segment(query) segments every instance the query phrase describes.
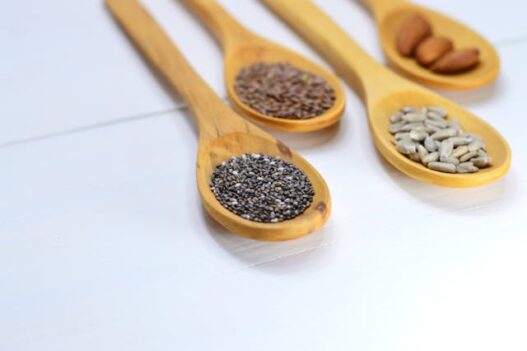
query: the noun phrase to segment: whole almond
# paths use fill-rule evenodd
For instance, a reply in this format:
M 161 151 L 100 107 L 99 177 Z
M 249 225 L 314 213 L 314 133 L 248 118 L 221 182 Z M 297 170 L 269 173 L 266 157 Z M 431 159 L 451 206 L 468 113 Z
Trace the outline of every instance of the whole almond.
M 452 41 L 446 38 L 442 37 L 430 37 L 421 42 L 421 43 L 417 48 L 415 56 L 419 64 L 426 67 L 432 64 L 439 59 L 449 51 L 453 50 L 453 45 Z
M 417 47 L 421 42 L 432 34 L 432 30 L 431 26 L 427 20 L 418 14 L 414 14 L 406 20 L 403 23 L 398 33 L 396 45 L 399 53 L 404 56 L 409 57 L 413 55 Z
M 452 51 L 447 53 L 442 57 L 435 63 L 430 68 L 433 72 L 447 74 L 453 74 L 458 73 L 469 70 L 476 66 L 479 62 L 479 50 L 471 48 L 469 49 L 465 49 Z

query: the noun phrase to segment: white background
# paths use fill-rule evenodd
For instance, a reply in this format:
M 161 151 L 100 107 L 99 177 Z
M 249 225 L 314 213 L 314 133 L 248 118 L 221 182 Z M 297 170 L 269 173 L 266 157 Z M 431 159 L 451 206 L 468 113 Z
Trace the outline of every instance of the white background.
M 324 229 L 303 239 L 280 243 L 255 242 L 230 234 L 204 213 L 193 181 L 197 138 L 195 124 L 181 101 L 158 81 L 109 16 L 100 0 L 3 0 L 0 6 L 0 100 L 2 112 L 0 140 L 0 351 L 166 350 L 199 351 L 276 350 L 371 350 L 380 351 L 527 350 L 527 139 L 526 135 L 527 30 L 524 1 L 512 0 L 420 0 L 470 25 L 496 44 L 504 66 L 497 83 L 480 91 L 446 94 L 493 124 L 508 140 L 513 151 L 513 165 L 505 179 L 481 188 L 460 190 L 437 187 L 409 179 L 384 162 L 371 143 L 362 102 L 347 88 L 348 108 L 339 126 L 306 135 L 276 134 L 310 160 L 325 177 L 333 193 L 333 214 Z M 226 96 L 223 83 L 221 51 L 208 34 L 176 0 L 147 0 L 148 7 L 203 76 L 222 97 Z M 253 30 L 325 64 L 313 51 L 256 0 L 221 0 L 231 13 Z M 354 0 L 320 0 L 316 1 L 376 59 L 383 61 L 371 16 Z

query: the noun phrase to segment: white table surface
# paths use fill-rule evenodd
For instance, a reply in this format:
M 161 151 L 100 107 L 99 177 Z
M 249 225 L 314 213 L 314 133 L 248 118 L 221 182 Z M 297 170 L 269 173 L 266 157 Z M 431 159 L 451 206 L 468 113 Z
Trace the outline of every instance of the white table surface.
M 196 128 L 182 101 L 160 84 L 106 12 L 100 0 L 6 0 L 0 6 L 0 94 L 3 114 L 0 140 L 0 351 L 162 350 L 200 351 L 273 350 L 376 350 L 383 351 L 462 350 L 527 351 L 527 135 L 525 117 L 527 43 L 526 4 L 517 0 L 421 0 L 426 4 L 462 20 L 484 34 L 497 46 L 504 67 L 497 83 L 480 91 L 446 94 L 493 124 L 509 141 L 513 151 L 513 166 L 505 179 L 481 188 L 460 190 L 437 187 L 411 180 L 384 162 L 371 143 L 362 103 L 347 87 L 348 105 L 343 121 L 335 128 L 307 135 L 274 133 L 298 150 L 321 171 L 333 192 L 333 214 L 324 229 L 299 240 L 280 243 L 256 242 L 230 234 L 203 212 L 194 183 Z M 223 98 L 222 55 L 211 37 L 175 0 L 149 0 L 145 3 L 204 77 Z M 220 1 L 247 26 L 324 64 L 323 60 L 256 0 L 224 0 Z M 373 24 L 367 12 L 353 0 L 320 0 L 316 1 L 376 58 L 383 61 Z

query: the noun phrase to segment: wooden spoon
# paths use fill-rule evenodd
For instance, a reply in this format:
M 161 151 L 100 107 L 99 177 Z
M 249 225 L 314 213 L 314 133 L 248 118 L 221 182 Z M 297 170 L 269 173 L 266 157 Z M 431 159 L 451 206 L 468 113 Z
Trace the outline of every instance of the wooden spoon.
M 198 189 L 205 208 L 213 218 L 235 233 L 258 240 L 284 240 L 299 237 L 315 230 L 325 223 L 330 213 L 330 194 L 325 182 L 319 173 L 303 158 L 287 146 L 231 111 L 193 69 L 165 33 L 137 0 L 106 0 L 107 5 L 114 16 L 141 52 L 180 94 L 187 103 L 197 120 L 200 132 L 199 147 L 196 172 Z M 218 202 L 209 187 L 211 174 L 217 165 L 233 156 L 237 156 L 245 153 L 262 153 L 278 157 L 295 165 L 304 171 L 312 183 L 315 193 L 312 205 L 301 215 L 293 219 L 277 223 L 260 223 L 247 220 L 230 212 Z
M 182 0 L 186 5 L 205 23 L 224 49 L 224 67 L 226 86 L 229 96 L 233 104 L 234 109 L 246 116 L 267 126 L 290 132 L 306 132 L 321 129 L 334 124 L 340 120 L 345 108 L 345 94 L 337 78 L 331 73 L 317 64 L 290 50 L 263 38 L 249 31 L 233 18 L 214 0 Z M 336 99 L 332 107 L 327 110 L 324 114 L 310 119 L 300 120 L 279 118 L 262 114 L 242 102 L 238 97 L 234 89 L 235 80 L 241 69 L 262 62 L 268 63 L 287 62 L 296 67 L 322 77 L 334 88 Z
M 500 59 L 494 47 L 485 39 L 473 30 L 453 19 L 425 7 L 417 5 L 405 0 L 362 0 L 371 10 L 374 15 L 380 36 L 381 45 L 390 65 L 399 72 L 418 82 L 435 87 L 446 89 L 466 89 L 477 88 L 487 85 L 495 80 L 500 70 Z M 396 49 L 396 37 L 403 21 L 415 13 L 419 13 L 431 23 L 434 35 L 449 38 L 454 42 L 455 48 L 477 48 L 480 53 L 480 64 L 475 68 L 463 73 L 452 75 L 447 75 L 435 73 L 419 65 L 415 59 L 401 56 Z
M 369 124 L 375 145 L 384 158 L 401 171 L 409 176 L 427 182 L 450 187 L 470 187 L 482 185 L 493 181 L 503 176 L 510 167 L 511 151 L 506 141 L 492 126 L 451 101 L 402 78 L 375 61 L 358 46 L 355 42 L 315 5 L 310 0 L 261 0 L 317 49 L 354 88 L 362 97 L 365 102 L 369 118 Z M 442 106 L 448 110 L 450 116 L 457 118 L 466 131 L 475 133 L 483 137 L 493 162 L 491 167 L 472 174 L 448 174 L 431 170 L 418 163 L 411 160 L 400 154 L 391 143 L 392 137 L 388 130 L 390 115 L 407 105 L 412 106 Z

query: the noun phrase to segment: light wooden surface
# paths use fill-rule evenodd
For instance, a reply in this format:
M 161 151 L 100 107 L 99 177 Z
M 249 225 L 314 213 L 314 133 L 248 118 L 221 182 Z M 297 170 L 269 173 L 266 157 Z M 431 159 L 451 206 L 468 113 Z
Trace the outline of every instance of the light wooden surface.
M 285 2 L 280 0 L 263 0 L 264 3 L 281 17 L 335 67 L 336 71 L 348 81 L 363 99 L 368 111 L 368 118 L 371 134 L 377 148 L 386 160 L 408 176 L 427 182 L 439 185 L 453 187 L 465 187 L 480 186 L 497 180 L 507 173 L 511 162 L 511 151 L 507 143 L 499 133 L 490 125 L 456 104 L 440 96 L 396 75 L 370 57 L 315 4 L 309 0 L 293 0 Z M 405 106 L 441 106 L 447 109 L 451 116 L 455 116 L 466 130 L 481 135 L 487 144 L 489 153 L 493 161 L 493 166 L 472 174 L 448 174 L 431 170 L 399 153 L 391 142 L 393 136 L 388 132 L 389 116 Z
M 137 0 L 106 0 L 107 6 L 134 43 L 156 69 L 180 94 L 198 121 L 200 135 L 196 168 L 196 181 L 202 201 L 209 214 L 220 223 L 233 232 L 253 239 L 270 241 L 289 240 L 314 232 L 322 226 L 329 218 L 331 207 L 330 193 L 323 178 L 308 162 L 282 142 L 263 131 L 235 113 L 221 100 L 194 70 L 158 24 Z M 291 220 L 275 223 L 260 223 L 251 221 L 234 214 L 221 205 L 210 190 L 210 178 L 216 166 L 229 159 L 247 153 L 261 153 L 278 157 L 297 166 L 303 170 L 313 185 L 314 195 L 311 206 L 301 215 Z
M 288 49 L 249 31 L 231 16 L 214 0 L 185 0 L 183 1 L 210 30 L 224 48 L 224 69 L 226 89 L 235 109 L 247 117 L 266 126 L 292 132 L 308 132 L 326 128 L 338 122 L 342 116 L 345 106 L 345 95 L 340 83 L 334 74 L 310 60 Z M 254 64 L 263 62 L 268 63 L 287 62 L 299 68 L 322 77 L 332 86 L 335 92 L 335 100 L 333 106 L 320 116 L 302 120 L 286 119 L 265 115 L 255 110 L 241 101 L 234 89 L 235 80 L 241 69 L 248 67 Z
M 340 125 L 306 135 L 271 132 L 299 152 L 323 174 L 332 192 L 332 217 L 320 231 L 297 240 L 277 243 L 258 242 L 231 234 L 207 215 L 202 206 L 194 181 L 198 137 L 195 121 L 181 101 L 162 86 L 99 1 L 26 0 L 2 3 L 0 39 L 5 50 L 0 65 L 3 116 L 0 131 L 0 349 L 32 351 L 112 350 L 143 351 L 323 350 L 486 351 L 524 351 L 527 308 L 526 258 L 527 198 L 527 149 L 522 113 L 525 97 L 527 49 L 524 2 L 505 0 L 499 3 L 485 1 L 419 0 L 419 4 L 431 7 L 470 25 L 496 45 L 502 60 L 502 72 L 496 83 L 485 89 L 446 95 L 491 123 L 509 141 L 515 157 L 507 177 L 481 188 L 455 189 L 434 186 L 411 179 L 384 162 L 371 141 L 364 106 L 354 92 L 344 85 L 348 103 Z M 179 2 L 171 0 L 144 0 L 147 7 L 216 93 L 226 98 L 222 55 L 213 39 Z M 244 25 L 328 68 L 323 60 L 258 1 L 222 0 L 221 4 Z M 317 4 L 379 62 L 384 61 L 374 22 L 367 11 L 353 0 L 317 0 Z
M 500 60 L 494 47 L 484 38 L 469 27 L 438 12 L 405 0 L 363 0 L 371 10 L 377 24 L 379 39 L 390 65 L 402 74 L 420 83 L 439 88 L 448 89 L 469 89 L 480 88 L 489 84 L 495 80 L 499 73 L 500 67 Z M 436 74 L 427 69 L 422 67 L 412 58 L 403 57 L 397 52 L 395 44 L 397 34 L 403 21 L 414 13 L 419 13 L 430 22 L 434 35 L 450 38 L 454 43 L 455 49 L 476 48 L 480 51 L 480 63 L 476 68 L 464 73 L 452 75 Z

